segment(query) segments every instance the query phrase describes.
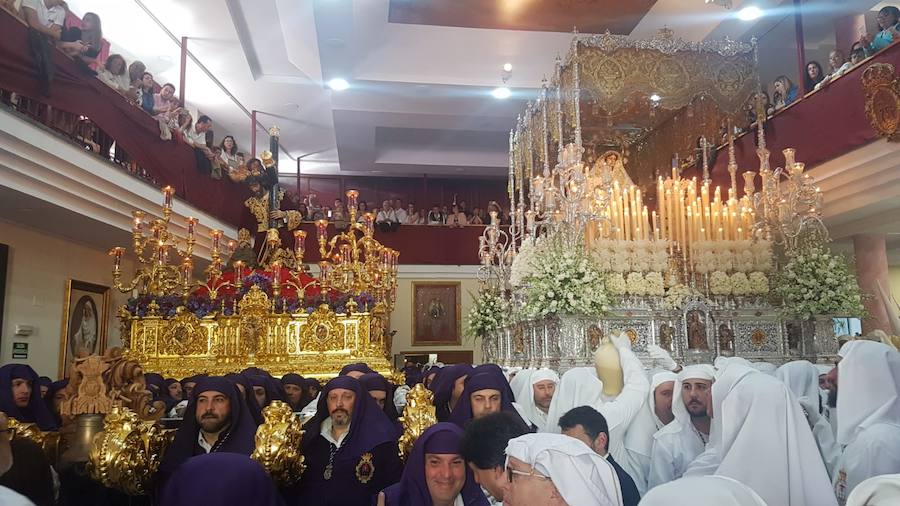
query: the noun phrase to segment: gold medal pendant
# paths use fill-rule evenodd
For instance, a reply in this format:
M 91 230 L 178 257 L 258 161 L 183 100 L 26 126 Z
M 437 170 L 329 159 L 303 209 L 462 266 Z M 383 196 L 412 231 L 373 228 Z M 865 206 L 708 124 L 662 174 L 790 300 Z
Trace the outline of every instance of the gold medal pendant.
M 330 480 L 332 476 L 332 465 L 328 464 L 325 469 L 323 475 L 324 479 L 326 480 Z

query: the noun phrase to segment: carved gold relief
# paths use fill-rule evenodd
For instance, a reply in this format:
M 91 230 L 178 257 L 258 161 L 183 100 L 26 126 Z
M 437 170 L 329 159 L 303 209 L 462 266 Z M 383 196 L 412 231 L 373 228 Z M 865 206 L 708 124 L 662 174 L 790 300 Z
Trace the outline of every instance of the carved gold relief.
M 407 403 L 402 416 L 399 420 L 405 430 L 398 443 L 400 456 L 404 461 L 411 451 L 413 446 L 422 433 L 437 422 L 432 392 L 419 383 L 414 386 L 406 395 Z
M 900 78 L 896 78 L 894 65 L 883 63 L 876 63 L 869 66 L 863 73 L 861 78 L 865 94 L 865 111 L 871 125 L 880 136 L 885 137 L 892 142 L 897 141 L 900 137 L 898 130 L 900 123 Z
M 299 420 L 288 405 L 280 401 L 274 401 L 262 411 L 266 422 L 258 427 L 255 438 L 255 449 L 251 457 L 262 465 L 265 469 L 280 486 L 290 486 L 298 480 L 304 469 L 304 458 L 299 452 L 304 431 Z
M 764 330 L 757 328 L 751 334 L 750 340 L 752 344 L 758 347 L 764 345 L 767 341 L 767 336 Z
M 200 324 L 200 320 L 192 313 L 180 307 L 175 317 L 170 320 L 165 330 L 161 335 L 159 346 L 159 353 L 163 355 L 176 355 L 180 356 L 191 355 L 198 355 L 207 353 L 209 342 Z
M 174 437 L 175 430 L 166 431 L 153 422 L 142 421 L 137 414 L 126 408 L 115 407 L 106 416 L 104 423 L 104 431 L 95 437 L 90 453 L 88 468 L 91 477 L 104 485 L 121 491 L 129 495 L 142 495 L 151 491 L 153 480 L 166 449 Z
M 331 350 L 340 350 L 346 348 L 342 326 L 338 320 L 336 314 L 329 310 L 328 306 L 323 304 L 318 307 L 309 317 L 306 324 L 301 330 L 301 351 L 315 351 L 321 353 Z
M 8 425 L 12 438 L 27 439 L 41 447 L 51 462 L 56 462 L 60 448 L 60 438 L 61 434 L 58 432 L 43 432 L 35 423 L 26 423 L 20 422 L 14 418 L 8 418 Z

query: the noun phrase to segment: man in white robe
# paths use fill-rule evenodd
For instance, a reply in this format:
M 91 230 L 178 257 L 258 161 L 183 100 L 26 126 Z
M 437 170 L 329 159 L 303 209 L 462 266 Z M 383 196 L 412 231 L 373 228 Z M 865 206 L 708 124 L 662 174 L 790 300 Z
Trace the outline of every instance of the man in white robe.
M 511 383 L 519 413 L 523 417 L 524 421 L 536 427 L 538 432 L 547 432 L 547 420 L 549 409 L 559 381 L 559 377 L 556 372 L 548 369 L 527 369 L 518 372 Z
M 868 341 L 851 341 L 844 344 L 839 353 L 841 357 L 836 371 L 837 397 L 837 443 L 843 446 L 843 452 L 837 463 L 834 481 L 834 491 L 842 506 L 852 490 L 863 481 L 877 475 L 900 473 L 900 352 L 884 344 Z
M 639 413 L 626 432 L 625 446 L 629 462 L 622 464 L 634 481 L 639 493 L 643 496 L 647 490 L 647 481 L 650 468 L 654 434 L 674 420 L 672 405 L 677 374 L 669 371 L 662 371 L 652 374 L 647 399 Z
M 580 406 L 591 406 L 602 414 L 608 423 L 610 445 L 609 452 L 617 462 L 623 462 L 627 459 L 624 442 L 626 432 L 628 427 L 642 407 L 650 386 L 641 362 L 632 351 L 628 337 L 623 335 L 610 337 L 619 354 L 624 386 L 621 392 L 613 398 L 608 398 L 602 394 L 603 383 L 598 377 L 595 367 L 572 368 L 564 373 L 552 400 L 547 419 L 547 431 L 560 432 L 559 418 L 573 408 Z
M 678 505 L 701 506 L 767 506 L 765 502 L 750 488 L 734 479 L 721 476 L 699 476 L 682 478 L 655 488 L 642 498 L 641 506 L 667 506 Z
M 713 426 L 707 450 L 696 459 L 685 473 L 685 477 L 712 475 L 730 477 L 750 487 L 769 505 L 788 506 L 834 506 L 838 503 L 829 487 L 829 478 L 804 414 L 796 399 L 782 382 L 773 377 L 742 365 L 734 364 L 726 367 L 717 374 L 712 397 Z
M 672 406 L 674 420 L 654 434 L 651 452 L 650 465 L 647 475 L 647 490 L 681 477 L 692 461 L 703 452 L 709 439 L 710 423 L 709 411 L 711 400 L 711 388 L 714 381 L 715 371 L 709 364 L 686 366 L 678 375 L 674 384 Z
M 775 372 L 774 376 L 783 382 L 797 399 L 803 409 L 813 433 L 830 477 L 833 477 L 834 468 L 840 454 L 839 447 L 835 443 L 834 433 L 827 419 L 821 415 L 822 406 L 819 391 L 819 370 L 809 361 L 800 360 L 789 362 L 779 367 Z

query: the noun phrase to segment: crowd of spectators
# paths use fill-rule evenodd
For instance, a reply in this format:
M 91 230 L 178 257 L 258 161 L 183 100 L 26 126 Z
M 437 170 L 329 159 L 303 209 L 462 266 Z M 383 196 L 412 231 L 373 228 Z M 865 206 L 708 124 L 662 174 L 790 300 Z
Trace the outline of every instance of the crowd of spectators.
M 791 81 L 787 76 L 781 75 L 774 80 L 771 87 L 771 100 L 765 91 L 763 95 L 766 113 L 770 115 L 790 105 L 804 95 L 820 89 L 870 57 L 891 45 L 900 38 L 900 8 L 893 6 L 885 6 L 879 10 L 876 19 L 879 31 L 873 35 L 868 33 L 862 35 L 859 40 L 853 43 L 847 52 L 838 48 L 829 53 L 827 69 L 815 60 L 807 62 L 803 79 L 803 88 Z
M 101 81 L 158 122 L 162 140 L 184 143 L 194 149 L 198 169 L 216 179 L 227 177 L 239 182 L 246 176 L 245 159 L 232 136 L 225 136 L 219 146 L 215 146 L 211 117 L 198 113 L 196 120 L 176 95 L 176 86 L 171 83 L 158 84 L 143 62 L 135 60 L 129 64 L 121 54 L 110 54 L 109 45 L 103 38 L 101 19 L 97 14 L 90 12 L 79 18 L 70 12 L 66 3 L 61 0 L 0 0 L 0 7 L 20 18 L 47 47 L 56 47 L 72 58 L 86 73 L 93 74 Z M 59 119 L 52 121 L 52 126 L 79 142 L 86 148 L 123 165 L 129 162 L 127 154 L 111 142 L 99 139 L 99 130 L 90 121 L 73 114 L 58 113 Z M 12 104 L 27 98 L 13 96 L 8 99 Z
M 365 219 L 365 214 L 370 213 L 375 217 L 376 228 L 383 231 L 393 231 L 404 225 L 446 226 L 453 228 L 460 228 L 467 225 L 482 225 L 491 224 L 490 212 L 494 210 L 501 225 L 509 225 L 511 221 L 508 209 L 504 210 L 495 201 L 491 201 L 486 208 L 476 207 L 469 210 L 466 201 L 453 202 L 450 206 L 434 204 L 429 211 L 411 202 L 405 205 L 401 198 L 384 200 L 379 207 L 362 200 L 358 204 L 356 221 L 362 223 Z M 344 202 L 336 198 L 331 206 L 317 204 L 316 195 L 310 195 L 295 204 L 304 221 L 316 221 L 320 219 L 327 219 L 339 228 L 345 228 L 349 223 L 349 212 Z

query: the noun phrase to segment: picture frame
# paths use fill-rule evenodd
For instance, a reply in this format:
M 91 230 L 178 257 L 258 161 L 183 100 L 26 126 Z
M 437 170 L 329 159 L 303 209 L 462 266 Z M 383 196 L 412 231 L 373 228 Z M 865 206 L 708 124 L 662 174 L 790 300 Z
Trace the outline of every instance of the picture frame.
M 3 321 L 6 287 L 8 262 L 9 258 L 9 245 L 0 243 L 0 338 L 2 338 L 3 326 Z
M 461 344 L 461 282 L 412 282 L 412 346 L 448 346 Z
M 106 351 L 108 335 L 108 322 L 110 298 L 110 287 L 87 282 L 70 279 L 66 281 L 62 319 L 59 360 L 59 378 L 66 378 L 76 354 L 83 351 L 93 354 L 101 355 Z

